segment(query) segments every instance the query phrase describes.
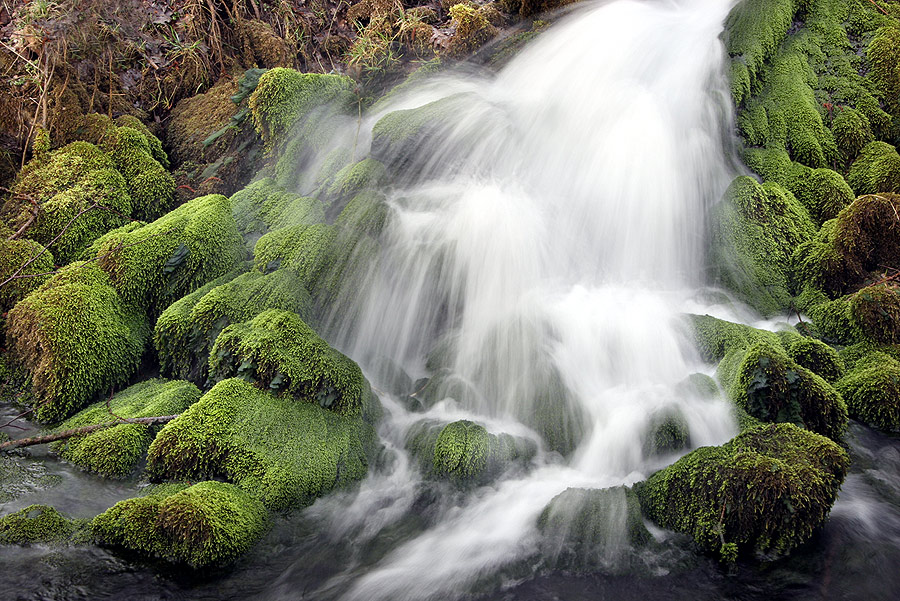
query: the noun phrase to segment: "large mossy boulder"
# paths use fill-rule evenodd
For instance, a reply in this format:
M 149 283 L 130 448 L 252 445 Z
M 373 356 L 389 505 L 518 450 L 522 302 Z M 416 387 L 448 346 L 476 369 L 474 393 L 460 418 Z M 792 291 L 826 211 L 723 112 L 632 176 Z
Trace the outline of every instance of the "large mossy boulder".
M 712 210 L 712 229 L 711 268 L 714 277 L 739 298 L 764 315 L 773 315 L 790 305 L 789 276 L 791 253 L 796 246 L 811 239 L 816 230 L 808 212 L 792 194 L 777 184 L 769 183 L 760 184 L 748 177 L 742 176 L 733 181 L 721 202 Z
M 15 306 L 8 314 L 7 329 L 7 342 L 9 350 L 31 374 L 34 394 L 34 417 L 40 421 L 53 422 L 66 418 L 95 396 L 123 383 L 135 372 L 149 336 L 148 322 L 142 312 L 125 302 L 113 286 L 110 277 L 94 263 L 73 263 L 59 272 Z
M 541 543 L 543 553 L 553 568 L 580 571 L 590 571 L 615 569 L 633 550 L 646 546 L 653 538 L 644 523 L 638 498 L 631 488 L 620 486 L 611 488 L 595 489 L 569 488 L 552 499 L 538 517 L 537 524 L 543 536 Z
M 709 362 L 717 362 L 724 358 L 729 352 L 746 348 L 759 342 L 768 342 L 772 344 L 781 344 L 777 334 L 764 330 L 757 329 L 747 325 L 730 322 L 707 315 L 698 315 L 690 314 L 685 316 L 687 325 L 695 344 L 703 360 Z
M 634 487 L 645 515 L 663 527 L 689 534 L 704 550 L 719 552 L 724 559 L 734 559 L 739 552 L 786 553 L 806 541 L 826 519 L 849 467 L 849 456 L 839 445 L 825 437 L 789 424 L 768 424 L 749 429 L 722 446 L 697 449 Z
M 91 521 L 91 533 L 99 543 L 123 548 L 174 563 L 185 564 L 196 569 L 227 564 L 250 549 L 266 532 L 270 524 L 268 512 L 260 501 L 232 484 L 214 481 L 204 481 L 191 486 L 173 485 L 159 487 L 145 496 L 121 501 Z
M 277 396 L 236 378 L 220 382 L 175 420 L 166 425 L 152 443 L 148 454 L 147 473 L 154 480 L 194 480 L 218 476 L 232 482 L 271 509 L 281 509 L 310 503 L 317 497 L 335 488 L 349 484 L 365 476 L 374 443 L 373 427 L 358 417 L 345 417 L 314 404 L 301 402 L 289 395 Z
M 132 473 L 145 454 L 155 434 L 159 427 L 136 423 L 123 423 L 86 434 L 75 435 L 52 444 L 53 449 L 59 456 L 86 471 L 93 472 L 105 477 L 122 478 Z M 189 382 L 151 379 L 132 386 L 113 396 L 107 401 L 100 401 L 81 411 L 58 426 L 56 431 L 64 431 L 85 426 L 118 421 L 119 418 L 138 418 L 175 415 L 182 412 L 199 399 L 201 394 L 198 388 Z
M 110 276 L 112 282 L 125 301 L 145 308 L 153 318 L 174 301 L 191 292 L 206 283 L 233 270 L 245 256 L 245 251 L 234 221 L 228 199 L 220 195 L 209 195 L 194 199 L 146 226 L 117 229 L 102 238 L 91 248 L 96 250 L 99 264 Z

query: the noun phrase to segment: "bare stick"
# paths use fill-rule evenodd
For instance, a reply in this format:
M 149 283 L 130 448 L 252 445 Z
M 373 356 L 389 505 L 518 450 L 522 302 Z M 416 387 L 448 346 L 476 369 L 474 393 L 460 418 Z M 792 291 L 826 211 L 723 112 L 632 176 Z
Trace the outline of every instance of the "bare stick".
M 119 421 L 114 421 L 81 427 L 41 436 L 13 440 L 0 444 L 0 451 L 22 447 L 38 445 L 65 439 L 78 435 L 87 434 L 121 424 L 144 424 L 149 425 L 166 423 L 175 419 L 181 414 L 140 418 L 126 418 Z

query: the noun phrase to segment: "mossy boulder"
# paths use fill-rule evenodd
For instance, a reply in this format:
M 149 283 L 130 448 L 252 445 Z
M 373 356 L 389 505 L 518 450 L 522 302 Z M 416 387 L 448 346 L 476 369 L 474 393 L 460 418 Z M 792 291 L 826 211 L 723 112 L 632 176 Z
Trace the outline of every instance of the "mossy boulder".
M 325 214 L 324 207 L 318 200 L 289 192 L 278 186 L 273 178 L 263 178 L 253 182 L 231 196 L 232 211 L 239 231 L 243 236 L 255 243 L 259 236 L 269 231 L 296 225 L 309 225 L 323 222 Z
M 344 207 L 350 199 L 364 191 L 377 188 L 386 180 L 386 169 L 380 161 L 372 158 L 368 158 L 351 165 L 347 165 L 338 172 L 331 181 L 324 197 L 334 205 Z
M 234 221 L 228 199 L 220 195 L 208 195 L 193 200 L 179 207 L 152 223 L 133 229 L 120 229 L 104 236 L 98 243 L 98 264 L 109 274 L 113 284 L 127 302 L 146 308 L 151 316 L 156 316 L 171 303 L 210 281 L 233 270 L 246 254 Z
M 375 437 L 373 427 L 359 418 L 348 418 L 310 403 L 299 402 L 291 396 L 276 396 L 239 379 L 229 379 L 219 383 L 175 420 L 166 425 L 152 443 L 148 454 L 147 473 L 153 480 L 222 477 L 234 483 L 272 510 L 310 503 L 317 497 L 335 488 L 349 484 L 365 476 Z
M 105 477 L 122 478 L 131 474 L 146 452 L 158 427 L 142 424 L 128 424 L 124 423 L 87 434 L 78 435 L 53 443 L 52 447 L 59 456 L 86 471 L 93 472 Z M 198 388 L 189 382 L 151 379 L 132 386 L 114 395 L 107 401 L 100 401 L 81 411 L 58 426 L 56 431 L 64 431 L 84 426 L 114 421 L 120 418 L 135 418 L 171 415 L 181 413 L 200 398 L 201 394 Z
M 460 420 L 449 423 L 423 421 L 413 426 L 406 434 L 406 448 L 417 457 L 424 474 L 430 477 L 450 481 L 459 486 L 469 486 L 485 484 L 495 479 L 505 471 L 514 467 L 523 468 L 537 452 L 537 445 L 532 441 L 507 434 L 490 434 L 482 425 L 466 420 Z
M 40 244 L 32 240 L 26 239 L 18 239 L 10 240 L 3 238 L 0 242 L 0 283 L 17 274 L 24 277 L 18 277 L 0 287 L 0 313 L 5 313 L 21 300 L 49 279 L 54 268 L 53 255 Z
M 865 146 L 850 168 L 847 178 L 849 183 L 857 195 L 885 193 L 900 193 L 900 156 L 895 148 L 889 144 L 879 141 L 874 141 Z
M 152 145 L 145 134 L 136 128 L 122 126 L 109 133 L 102 141 L 102 147 L 108 153 L 116 168 L 124 177 L 128 187 L 128 191 L 131 198 L 134 218 L 146 221 L 158 218 L 173 208 L 175 199 L 175 182 L 173 177 L 153 154 L 155 146 L 160 142 L 153 137 L 156 142 Z
M 15 544 L 19 545 L 43 543 L 62 543 L 68 541 L 76 531 L 76 525 L 70 520 L 61 515 L 56 509 L 43 505 L 31 505 L 23 509 L 0 518 L 0 544 Z
M 769 424 L 749 429 L 722 446 L 697 449 L 634 487 L 645 515 L 663 527 L 690 534 L 703 549 L 720 553 L 724 559 L 734 559 L 739 552 L 786 553 L 806 541 L 825 521 L 849 467 L 849 456 L 839 445 L 825 437 L 789 424 Z
M 691 442 L 689 426 L 683 415 L 678 410 L 664 410 L 655 412 L 651 417 L 647 434 L 644 440 L 643 451 L 646 456 L 657 456 L 676 452 L 690 448 Z
M 764 342 L 759 342 L 744 350 L 732 351 L 720 363 L 717 374 L 720 380 L 734 402 L 752 416 L 767 422 L 789 422 L 807 428 L 836 440 L 841 440 L 848 423 L 847 408 L 839 393 L 821 377 L 794 362 L 781 347 Z
M 798 364 L 823 378 L 832 385 L 844 375 L 845 368 L 844 363 L 836 350 L 820 340 L 793 332 L 780 332 L 779 337 L 789 357 Z
M 874 351 L 868 353 L 856 362 L 852 370 L 835 385 L 846 401 L 850 415 L 867 424 L 886 431 L 900 431 L 900 362 L 883 352 Z
M 865 146 L 874 141 L 874 136 L 868 119 L 865 114 L 852 108 L 845 107 L 835 117 L 831 125 L 832 132 L 844 162 L 848 166 L 856 159 Z
M 644 524 L 639 501 L 632 489 L 622 486 L 610 488 L 595 489 L 569 488 L 552 499 L 538 517 L 537 524 L 542 536 L 541 544 L 543 552 L 553 568 L 579 571 L 595 571 L 602 568 L 615 568 L 628 551 L 645 547 L 653 538 Z
M 890 194 L 871 194 L 859 197 L 839 214 L 835 223 L 834 244 L 840 253 L 850 261 L 855 261 L 867 271 L 881 269 L 886 265 L 892 266 L 900 263 L 900 221 L 897 207 L 900 207 L 900 195 Z
M 796 246 L 811 239 L 815 232 L 815 227 L 807 211 L 792 194 L 777 184 L 761 184 L 743 175 L 733 181 L 723 199 L 712 211 L 712 231 L 711 269 L 715 278 L 745 302 L 764 315 L 773 315 L 790 305 L 789 274 L 791 253 Z
M 7 341 L 9 349 L 31 373 L 35 398 L 34 417 L 41 421 L 53 422 L 66 418 L 96 395 L 124 382 L 135 372 L 150 332 L 146 318 L 141 312 L 125 302 L 113 286 L 109 276 L 93 263 L 73 263 L 17 304 L 8 314 Z
M 254 248 L 254 264 L 257 270 L 265 273 L 281 268 L 288 268 L 298 274 L 307 289 L 313 290 L 318 280 L 331 262 L 333 257 L 333 248 L 337 235 L 337 228 L 331 225 L 323 224 L 308 225 L 298 224 L 272 231 L 260 237 Z
M 229 325 L 249 320 L 268 309 L 279 309 L 296 313 L 307 320 L 311 313 L 311 300 L 297 274 L 285 268 L 265 275 L 255 271 L 245 273 L 214 286 L 201 288 L 202 294 L 193 293 L 175 302 L 160 315 L 155 328 L 154 341 L 160 360 L 162 372 L 203 384 L 207 379 L 210 350 L 220 333 Z
M 357 364 L 330 346 L 311 329 L 297 314 L 285 310 L 271 309 L 261 313 L 249 321 L 233 324 L 225 328 L 215 341 L 210 354 L 209 373 L 213 382 L 237 376 L 258 384 L 266 389 L 283 392 L 305 402 L 348 416 L 359 416 L 370 410 L 370 388 Z
M 834 295 L 841 295 L 854 289 L 858 283 L 867 275 L 860 259 L 837 244 L 838 220 L 832 219 L 825 222 L 817 234 L 812 239 L 798 245 L 791 255 L 791 272 L 792 286 L 794 290 L 801 290 L 805 288 L 822 289 Z
M 91 521 L 91 532 L 99 543 L 127 549 L 174 563 L 185 564 L 196 569 L 227 564 L 250 549 L 270 527 L 268 512 L 260 501 L 232 484 L 213 481 L 206 481 L 189 486 L 161 487 L 145 496 L 121 501 Z
M 730 352 L 743 349 L 759 342 L 768 342 L 776 345 L 780 344 L 777 334 L 764 330 L 757 329 L 747 325 L 730 322 L 707 315 L 694 315 L 690 314 L 685 316 L 686 323 L 703 360 L 709 362 L 718 362 Z

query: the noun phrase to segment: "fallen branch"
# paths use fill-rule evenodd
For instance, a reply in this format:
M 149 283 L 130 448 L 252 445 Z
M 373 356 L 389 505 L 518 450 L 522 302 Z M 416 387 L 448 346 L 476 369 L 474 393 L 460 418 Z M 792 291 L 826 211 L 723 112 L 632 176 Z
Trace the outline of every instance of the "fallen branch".
M 126 418 L 119 420 L 81 427 L 41 436 L 13 440 L 0 444 L 0 451 L 29 446 L 38 445 L 65 439 L 75 436 L 90 433 L 122 424 L 144 424 L 149 425 L 167 423 L 180 416 L 180 413 L 175 415 L 161 416 L 138 418 Z

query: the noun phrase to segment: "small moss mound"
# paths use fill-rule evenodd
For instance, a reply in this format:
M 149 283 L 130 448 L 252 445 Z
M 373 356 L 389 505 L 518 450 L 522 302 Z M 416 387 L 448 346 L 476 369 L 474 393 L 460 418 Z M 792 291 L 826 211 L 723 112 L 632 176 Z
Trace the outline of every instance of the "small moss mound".
M 455 33 L 451 39 L 447 49 L 449 54 L 456 57 L 464 56 L 475 51 L 496 35 L 499 31 L 489 21 L 486 12 L 479 7 L 464 3 L 459 3 L 450 7 L 449 12 L 456 25 Z
M 209 374 L 213 382 L 236 376 L 258 384 L 273 391 L 282 391 L 299 399 L 347 416 L 361 415 L 366 407 L 370 391 L 360 369 L 352 360 L 332 348 L 313 331 L 297 314 L 285 310 L 271 309 L 261 313 L 250 321 L 227 326 L 217 338 L 210 354 Z
M 866 273 L 859 258 L 838 247 L 836 240 L 838 228 L 838 219 L 832 219 L 824 223 L 819 231 L 813 239 L 800 244 L 793 252 L 791 258 L 791 272 L 793 288 L 797 290 L 809 288 L 825 290 L 834 295 L 841 295 L 855 288 L 856 284 L 864 279 Z
M 66 418 L 94 396 L 124 382 L 136 369 L 149 333 L 146 318 L 138 311 L 126 304 L 112 286 L 108 275 L 92 263 L 73 263 L 59 272 L 50 280 L 17 304 L 8 314 L 7 337 L 9 349 L 31 373 L 35 398 L 34 415 L 38 420 L 52 422 Z
M 208 195 L 190 201 L 152 223 L 135 229 L 115 231 L 102 238 L 99 245 L 98 263 L 110 276 L 113 284 L 127 302 L 147 308 L 151 315 L 157 315 L 172 302 L 193 291 L 207 282 L 233 270 L 244 257 L 244 248 L 231 213 L 231 207 L 227 198 L 220 195 Z
M 900 343 L 900 295 L 895 287 L 883 284 L 866 287 L 849 296 L 849 309 L 852 323 L 868 338 L 878 343 L 887 344 L 895 344 Z
M 0 313 L 5 313 L 26 296 L 48 280 L 54 267 L 53 256 L 50 252 L 44 252 L 44 246 L 32 240 L 24 239 L 8 240 L 3 238 L 0 242 L 0 281 L 4 281 L 18 272 L 23 277 L 15 279 L 0 287 Z M 38 258 L 19 271 L 27 263 L 40 254 Z
M 851 166 L 847 179 L 849 184 L 858 195 L 900 192 L 900 157 L 894 147 L 884 142 L 874 141 L 865 146 Z
M 634 487 L 645 515 L 663 527 L 690 534 L 701 547 L 721 554 L 724 559 L 733 559 L 738 551 L 786 553 L 808 539 L 825 521 L 849 467 L 849 457 L 841 447 L 829 439 L 789 424 L 769 425 L 748 429 L 723 446 L 697 449 Z
M 831 126 L 832 131 L 846 165 L 850 165 L 857 157 L 865 146 L 874 141 L 874 136 L 868 118 L 861 112 L 848 107 L 843 109 L 834 119 Z
M 205 481 L 172 493 L 170 487 L 164 487 L 146 496 L 122 501 L 94 519 L 91 524 L 92 534 L 98 541 L 108 545 L 117 546 L 175 563 L 182 563 L 197 569 L 229 563 L 250 549 L 262 536 L 270 525 L 268 513 L 259 501 L 233 485 L 214 481 Z
M 854 367 L 844 378 L 837 382 L 836 388 L 845 398 L 850 414 L 864 423 L 886 431 L 900 431 L 900 362 L 885 353 L 875 351 L 867 353 L 864 357 L 857 361 Z
M 280 509 L 310 503 L 319 495 L 362 478 L 367 473 L 368 455 L 374 442 L 374 429 L 359 418 L 347 418 L 309 403 L 299 403 L 290 396 L 277 397 L 239 379 L 229 379 L 219 383 L 178 418 L 165 426 L 152 443 L 148 455 L 147 473 L 153 480 L 172 479 L 195 479 L 216 476 L 230 480 L 272 509 Z
M 632 489 L 621 486 L 602 489 L 569 488 L 552 499 L 539 516 L 537 524 L 543 536 L 542 544 L 545 553 L 554 568 L 581 571 L 593 571 L 614 566 L 626 552 L 646 545 L 653 539 L 643 522 L 639 501 Z
M 270 232 L 259 238 L 254 248 L 254 263 L 257 270 L 267 273 L 280 268 L 287 268 L 296 272 L 308 290 L 314 291 L 320 279 L 334 260 L 334 249 L 337 236 L 337 229 L 331 225 L 322 224 L 308 225 L 303 224 L 290 226 Z
M 834 246 L 847 260 L 858 263 L 867 271 L 881 269 L 885 265 L 892 266 L 900 264 L 900 219 L 898 215 L 900 204 L 900 195 L 888 194 L 872 194 L 859 197 L 838 215 L 834 233 Z
M 269 231 L 296 225 L 309 225 L 324 222 L 324 208 L 321 202 L 313 198 L 303 197 L 280 188 L 272 178 L 264 178 L 255 181 L 231 196 L 232 211 L 240 233 L 254 242 L 258 236 Z
M 58 455 L 83 469 L 106 477 L 123 478 L 131 474 L 146 452 L 158 427 L 141 424 L 122 424 L 83 435 L 78 435 L 52 444 L 53 448 Z M 83 410 L 58 426 L 56 431 L 63 431 L 84 426 L 114 421 L 119 417 L 132 418 L 172 415 L 180 413 L 200 398 L 200 389 L 188 382 L 151 379 L 132 386 L 115 395 L 108 401 L 101 401 Z
M 687 324 L 703 360 L 711 363 L 720 361 L 729 352 L 742 349 L 758 342 L 765 341 L 775 345 L 779 344 L 778 336 L 774 333 L 723 320 L 707 315 L 686 315 Z
M 647 435 L 644 442 L 644 454 L 648 456 L 656 456 L 671 453 L 690 448 L 691 444 L 690 433 L 687 422 L 682 414 L 676 411 L 662 411 L 656 413 L 651 419 Z
M 780 333 L 783 344 L 790 358 L 798 364 L 823 378 L 832 385 L 844 375 L 844 363 L 836 350 L 819 340 L 794 333 Z
M 0 518 L 0 543 L 5 544 L 61 543 L 71 538 L 75 531 L 75 525 L 69 520 L 63 516 L 54 508 L 42 505 L 30 505 L 24 509 Z
M 727 355 L 718 368 L 718 375 L 733 401 L 752 416 L 766 422 L 789 422 L 806 428 L 840 441 L 848 424 L 847 409 L 841 396 L 821 377 L 802 367 L 788 357 L 782 348 L 765 342 L 760 342 L 742 351 L 733 351 Z

